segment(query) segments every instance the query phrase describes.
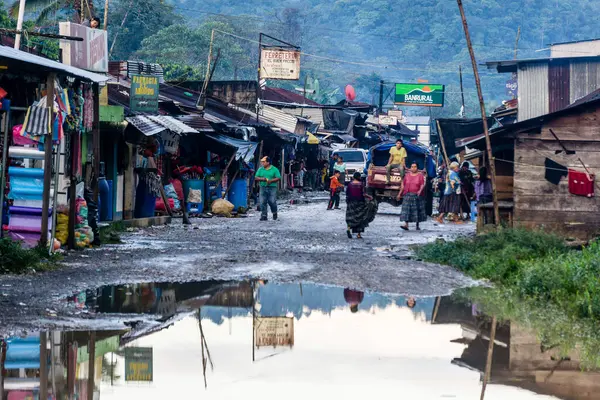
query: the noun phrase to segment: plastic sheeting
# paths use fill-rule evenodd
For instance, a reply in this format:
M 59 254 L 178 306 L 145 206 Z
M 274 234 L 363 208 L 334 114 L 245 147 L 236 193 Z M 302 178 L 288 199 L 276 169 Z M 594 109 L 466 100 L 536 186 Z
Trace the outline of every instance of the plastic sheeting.
M 250 142 L 234 139 L 223 135 L 215 134 L 210 134 L 206 137 L 215 141 L 232 149 L 235 149 L 235 160 L 242 160 L 247 163 L 251 161 L 253 158 L 258 145 L 258 143 L 254 142 Z
M 409 142 L 403 141 L 404 148 L 406 149 L 408 157 L 407 160 L 407 164 L 414 162 L 416 162 L 420 170 L 426 169 L 428 176 L 433 177 L 436 175 L 435 164 L 434 158 L 430 154 L 427 148 L 416 145 Z M 395 141 L 393 142 L 385 142 L 372 147 L 369 151 L 365 173 L 365 175 L 372 161 L 378 166 L 385 166 L 389 158 L 389 150 L 395 145 Z

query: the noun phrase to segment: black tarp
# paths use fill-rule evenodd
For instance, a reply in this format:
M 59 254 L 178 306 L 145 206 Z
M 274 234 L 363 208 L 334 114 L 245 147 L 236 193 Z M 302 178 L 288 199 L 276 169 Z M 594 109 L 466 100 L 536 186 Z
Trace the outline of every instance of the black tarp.
M 355 120 L 358 115 L 358 113 L 354 111 L 346 110 L 327 109 L 323 110 L 324 126 L 324 130 L 342 131 L 346 133 L 352 132 L 354 126 Z
M 453 118 L 451 119 L 437 119 L 441 131 L 448 156 L 458 153 L 461 149 L 456 147 L 455 142 L 456 140 L 479 135 L 483 133 L 483 123 L 481 118 L 469 119 L 463 119 Z M 491 127 L 494 122 L 494 118 L 488 116 L 488 127 Z

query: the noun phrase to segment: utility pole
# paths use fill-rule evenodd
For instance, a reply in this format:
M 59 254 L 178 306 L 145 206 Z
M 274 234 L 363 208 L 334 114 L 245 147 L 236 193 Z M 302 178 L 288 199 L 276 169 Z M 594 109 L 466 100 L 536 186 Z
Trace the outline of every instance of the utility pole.
M 380 81 L 379 100 L 379 109 L 378 107 L 379 114 L 381 114 L 383 110 L 383 96 L 384 84 L 384 80 L 382 80 Z
M 491 374 L 492 362 L 494 346 L 496 331 L 497 319 L 495 315 L 492 318 L 491 326 L 490 330 L 491 330 L 490 334 L 488 350 L 484 375 L 483 379 L 481 395 L 479 400 L 484 400 L 486 388 Z
M 105 0 L 104 18 L 104 24 L 103 28 L 106 32 L 107 28 L 108 16 L 109 4 L 109 0 Z
M 481 88 L 481 84 L 476 60 L 468 28 L 468 26 L 464 10 L 462 0 L 457 0 L 457 2 L 461 16 L 467 44 L 471 59 L 480 106 L 487 151 L 490 167 L 492 186 L 493 202 L 495 221 L 496 227 L 500 226 L 500 220 L 498 200 L 496 180 L 496 175 L 495 162 L 492 151 L 491 142 L 488 129 L 487 118 L 483 96 Z
M 305 75 L 304 83 L 303 94 L 303 95 L 306 100 L 307 96 L 307 92 L 306 94 L 307 88 L 307 83 L 308 75 Z M 303 113 L 304 107 L 302 107 L 300 116 L 303 117 Z M 305 104 L 305 101 L 304 102 Z
M 23 26 L 25 7 L 26 0 L 20 0 L 19 5 L 18 17 L 17 24 L 17 28 L 16 28 L 19 33 L 16 34 L 14 48 L 18 50 L 20 49 L 21 37 L 21 33 Z
M 463 118 L 466 116 L 466 112 L 464 95 L 463 82 L 462 67 L 463 66 L 459 65 L 459 74 L 460 82 L 461 100 L 462 108 L 461 113 Z
M 518 57 L 518 47 L 520 36 L 521 31 L 521 27 L 519 25 L 518 29 L 516 39 L 514 55 L 514 56 L 515 61 Z
M 261 72 L 262 50 L 262 40 L 263 34 L 259 32 L 259 38 L 258 59 L 257 78 L 256 101 L 256 122 L 259 122 L 260 98 L 261 98 Z
M 199 96 L 196 106 L 200 106 L 204 109 L 205 102 L 204 100 L 206 92 L 208 88 L 208 82 L 210 78 L 211 65 L 212 59 L 213 44 L 214 40 L 215 30 L 213 29 L 211 33 L 211 38 L 209 48 L 207 64 L 205 77 L 200 95 Z

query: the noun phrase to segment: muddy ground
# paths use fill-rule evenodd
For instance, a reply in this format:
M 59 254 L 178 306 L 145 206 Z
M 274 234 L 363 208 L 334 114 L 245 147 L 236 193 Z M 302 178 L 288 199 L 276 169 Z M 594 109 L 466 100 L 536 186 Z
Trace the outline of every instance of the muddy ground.
M 454 289 L 475 284 L 471 279 L 450 268 L 416 261 L 409 259 L 411 246 L 440 239 L 451 240 L 461 235 L 471 235 L 475 229 L 472 223 L 459 226 L 439 226 L 430 221 L 422 224 L 422 231 L 401 232 L 397 209 L 382 204 L 378 216 L 368 229 L 363 240 L 346 238 L 344 204 L 342 210 L 326 211 L 324 202 L 314 202 L 307 205 L 281 205 L 278 221 L 259 222 L 259 213 L 252 212 L 245 218 L 228 219 L 224 218 L 195 219 L 192 226 L 183 226 L 179 219 L 169 226 L 150 228 L 123 234 L 124 244 L 104 246 L 98 249 L 69 254 L 64 261 L 65 267 L 54 272 L 25 276 L 0 276 L 0 335 L 26 330 L 62 326 L 109 328 L 113 324 L 120 324 L 132 316 L 114 316 L 105 320 L 76 309 L 66 301 L 66 297 L 80 291 L 104 285 L 140 282 L 175 282 L 214 279 L 231 280 L 249 278 L 260 278 L 280 282 L 311 282 L 400 295 L 427 296 L 448 294 Z

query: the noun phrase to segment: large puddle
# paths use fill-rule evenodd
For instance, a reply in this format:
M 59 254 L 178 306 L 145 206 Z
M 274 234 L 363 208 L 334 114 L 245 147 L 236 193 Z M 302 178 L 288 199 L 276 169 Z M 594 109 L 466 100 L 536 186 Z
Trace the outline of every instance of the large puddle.
M 481 305 L 470 300 L 468 293 L 432 298 L 409 298 L 310 284 L 278 284 L 262 281 L 209 281 L 183 284 L 155 283 L 105 287 L 76 294 L 69 299 L 70 307 L 79 308 L 85 316 L 101 313 L 117 316 L 140 314 L 139 321 L 120 331 L 69 332 L 53 331 L 7 340 L 2 400 L 36 399 L 46 391 L 49 399 L 242 399 L 330 399 L 334 398 L 409 399 L 480 399 L 492 328 L 491 317 L 483 313 Z M 515 322 L 501 322 L 496 327 L 490 378 L 485 394 L 486 399 L 510 400 L 550 398 L 579 399 L 600 399 L 600 374 L 582 371 L 579 351 L 565 352 L 540 340 L 539 333 Z M 40 342 L 45 343 L 46 357 L 40 357 Z

